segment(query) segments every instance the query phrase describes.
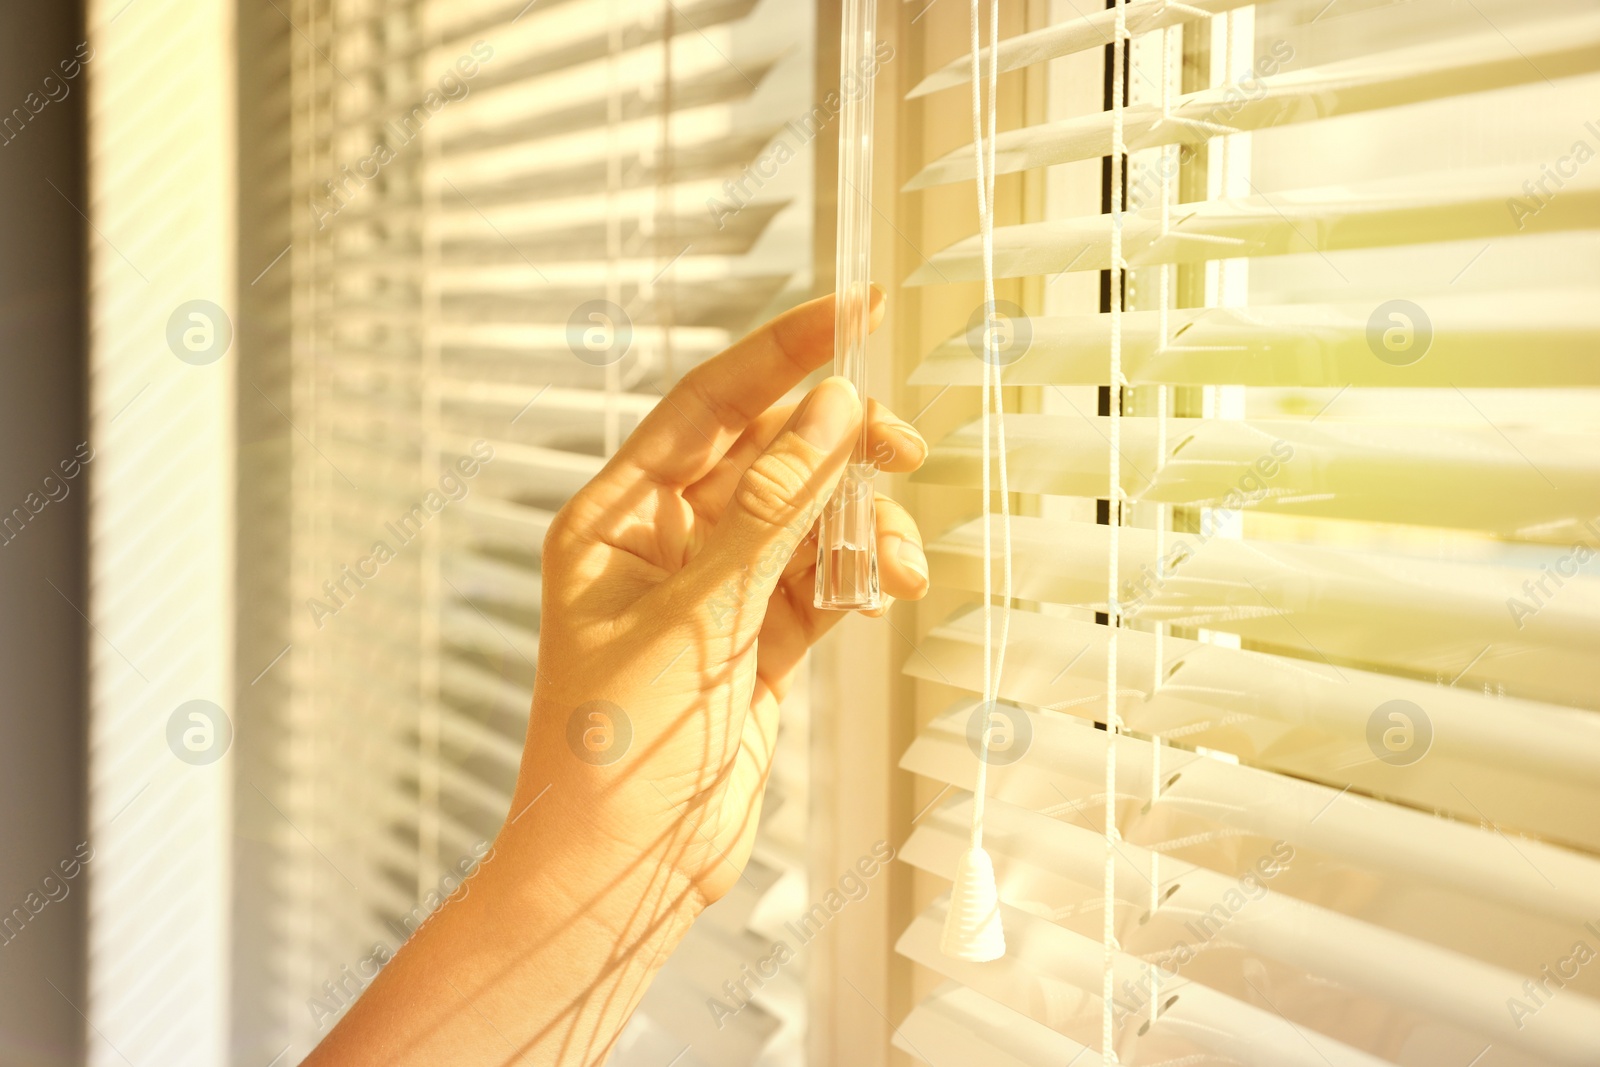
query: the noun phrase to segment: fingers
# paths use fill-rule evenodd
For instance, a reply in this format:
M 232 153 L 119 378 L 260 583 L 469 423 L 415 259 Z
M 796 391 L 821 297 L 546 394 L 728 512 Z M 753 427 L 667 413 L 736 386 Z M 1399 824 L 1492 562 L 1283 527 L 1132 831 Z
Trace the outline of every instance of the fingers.
M 879 470 L 889 473 L 909 473 L 919 468 L 926 459 L 929 451 L 928 443 L 916 429 L 876 400 L 869 400 L 868 409 L 869 438 L 868 443 L 868 455 Z
M 704 477 L 751 423 L 833 355 L 834 299 L 832 295 L 808 302 L 784 313 L 685 375 L 632 434 L 611 463 L 631 476 L 643 475 L 663 485 L 682 488 Z M 873 286 L 869 325 L 873 329 L 883 319 L 883 292 Z
M 742 473 L 706 546 L 678 576 L 687 589 L 711 597 L 733 582 L 738 599 L 747 606 L 765 605 L 796 548 L 806 536 L 838 480 L 858 434 L 862 410 L 854 389 L 846 379 L 833 377 L 819 384 L 797 409 L 788 423 Z M 757 618 L 762 613 L 740 611 L 737 618 Z
M 683 490 L 682 496 L 699 516 L 714 522 L 720 517 L 744 472 L 792 420 L 797 404 L 783 404 L 770 408 L 750 424 L 733 445 L 705 476 Z
M 683 494 L 698 515 L 714 521 L 719 518 L 740 477 L 787 424 L 793 413 L 794 405 L 779 405 L 770 408 L 751 423 L 733 446 L 705 477 L 687 488 Z M 928 453 L 928 444 L 917 431 L 876 400 L 868 400 L 868 453 L 880 470 L 889 473 L 908 473 L 920 467 Z
M 927 561 L 923 551 L 921 535 L 915 522 L 901 504 L 879 493 L 875 502 L 880 587 L 886 595 L 899 599 L 920 599 L 927 591 L 929 584 Z
M 787 688 L 787 680 L 807 650 L 850 613 L 814 607 L 816 556 L 814 539 L 809 539 L 796 550 L 777 591 L 770 599 L 760 635 L 757 672 L 780 697 Z M 885 603 L 882 608 L 860 613 L 873 618 L 883 617 L 895 599 L 920 599 L 928 590 L 927 566 L 918 527 L 907 511 L 891 498 L 878 494 L 875 499 L 880 581 Z

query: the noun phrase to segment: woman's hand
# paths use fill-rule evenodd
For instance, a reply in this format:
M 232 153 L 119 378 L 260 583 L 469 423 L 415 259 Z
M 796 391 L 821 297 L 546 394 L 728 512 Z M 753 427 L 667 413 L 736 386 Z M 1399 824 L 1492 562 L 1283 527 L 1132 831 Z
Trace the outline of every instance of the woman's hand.
M 829 378 L 793 407 L 781 400 L 832 356 L 833 301 L 829 297 L 792 310 L 688 374 L 556 518 L 544 542 L 538 675 L 523 761 L 509 817 L 479 870 L 404 946 L 306 1063 L 318 1067 L 378 1064 L 600 1064 L 654 976 L 701 910 L 735 884 L 750 853 L 777 739 L 778 707 L 807 651 L 842 615 L 812 607 L 816 551 L 811 529 L 839 479 L 860 429 L 862 406 L 848 382 Z M 918 530 L 902 508 L 882 496 L 876 500 L 880 582 L 889 597 L 920 598 L 928 583 Z M 880 469 L 909 472 L 923 462 L 927 444 L 908 424 L 869 404 L 868 442 Z M 882 320 L 881 294 L 874 293 L 872 325 Z
M 737 880 L 750 852 L 777 737 L 778 708 L 806 651 L 843 616 L 813 607 L 816 518 L 832 494 L 859 431 L 862 407 L 847 380 L 828 378 L 795 406 L 780 401 L 805 375 L 832 357 L 833 300 L 826 297 L 785 314 L 685 376 L 599 474 L 563 508 L 546 537 L 538 683 L 515 811 L 548 789 L 539 804 L 581 830 L 586 848 L 625 866 L 642 857 L 667 866 L 703 901 L 716 900 Z M 881 586 L 889 597 L 918 598 L 928 583 L 917 527 L 903 508 L 880 494 L 876 505 Z M 928 446 L 917 432 L 875 403 L 869 406 L 868 445 L 882 470 L 907 473 L 922 463 Z M 873 326 L 882 318 L 882 295 L 874 293 Z

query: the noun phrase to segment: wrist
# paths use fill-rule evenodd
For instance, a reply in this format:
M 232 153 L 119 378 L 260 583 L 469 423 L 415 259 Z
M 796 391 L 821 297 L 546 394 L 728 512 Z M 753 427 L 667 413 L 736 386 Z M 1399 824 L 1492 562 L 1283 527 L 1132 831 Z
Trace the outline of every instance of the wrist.
M 671 938 L 674 945 L 708 904 L 688 874 L 672 861 L 669 834 L 653 832 L 638 820 L 628 828 L 618 821 L 604 798 L 559 780 L 532 790 L 519 789 L 509 819 L 494 843 L 500 878 L 525 907 L 558 924 L 578 920 L 604 928 L 618 940 L 632 944 L 648 939 Z
M 581 694 L 554 695 L 544 690 L 536 694 L 526 753 L 504 833 L 520 853 L 561 872 L 569 887 L 601 882 L 629 887 L 634 896 L 628 907 L 634 909 L 641 894 L 670 901 L 674 910 L 695 917 L 710 903 L 699 883 L 703 870 L 695 866 L 711 840 L 688 814 L 692 800 L 681 797 L 682 762 L 657 739 L 635 736 L 638 727 L 620 707 L 598 700 L 581 702 Z

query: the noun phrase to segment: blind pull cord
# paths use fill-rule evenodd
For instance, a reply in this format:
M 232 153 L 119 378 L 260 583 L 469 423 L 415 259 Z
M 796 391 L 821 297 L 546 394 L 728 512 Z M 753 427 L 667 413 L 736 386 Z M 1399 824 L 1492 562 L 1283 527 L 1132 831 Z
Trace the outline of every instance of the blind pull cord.
M 944 955 L 972 962 L 988 962 L 1004 956 L 1006 949 L 992 860 L 982 845 L 992 715 L 995 709 L 1009 631 L 1009 604 L 1013 593 L 1009 496 L 994 287 L 993 233 L 999 25 L 998 0 L 989 0 L 990 44 L 988 82 L 987 133 L 985 137 L 979 0 L 971 0 L 971 93 L 984 282 L 984 310 L 982 414 L 982 481 L 984 669 L 983 716 L 969 846 L 959 860 L 940 947 Z M 990 477 L 996 451 L 1001 501 L 1003 588 L 999 645 L 994 640 Z M 995 436 L 991 437 L 991 407 L 994 415 Z

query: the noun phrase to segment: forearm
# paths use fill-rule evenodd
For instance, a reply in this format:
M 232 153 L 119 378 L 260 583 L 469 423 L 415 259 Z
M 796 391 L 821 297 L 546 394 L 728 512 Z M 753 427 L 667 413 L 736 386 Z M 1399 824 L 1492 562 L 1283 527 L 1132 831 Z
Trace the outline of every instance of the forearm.
M 588 1065 L 602 1062 L 648 985 L 700 910 L 699 899 L 666 858 L 667 841 L 659 855 L 634 855 L 601 841 L 546 796 L 508 824 L 474 877 L 416 933 L 306 1063 L 314 1067 L 378 1064 L 478 1064 Z

